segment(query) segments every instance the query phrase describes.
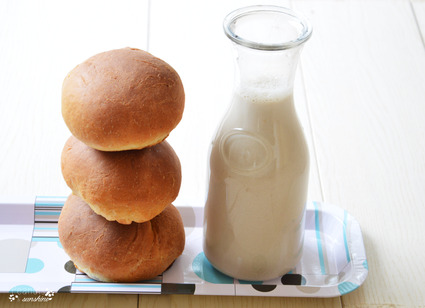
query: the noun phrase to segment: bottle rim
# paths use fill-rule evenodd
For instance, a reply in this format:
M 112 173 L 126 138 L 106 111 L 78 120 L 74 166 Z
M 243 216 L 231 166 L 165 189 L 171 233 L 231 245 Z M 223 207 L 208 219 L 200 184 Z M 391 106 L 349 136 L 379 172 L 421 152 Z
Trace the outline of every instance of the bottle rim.
M 224 18 L 223 25 L 224 32 L 229 39 L 240 45 L 254 49 L 263 50 L 284 50 L 293 48 L 299 46 L 307 41 L 312 36 L 312 27 L 309 21 L 300 13 L 288 8 L 270 5 L 255 5 L 240 8 L 233 11 Z M 283 14 L 287 17 L 296 22 L 301 26 L 301 30 L 296 38 L 294 39 L 276 43 L 268 43 L 258 42 L 244 38 L 233 31 L 232 26 L 234 26 L 237 20 L 250 15 L 257 14 L 262 14 L 264 13 L 270 13 Z

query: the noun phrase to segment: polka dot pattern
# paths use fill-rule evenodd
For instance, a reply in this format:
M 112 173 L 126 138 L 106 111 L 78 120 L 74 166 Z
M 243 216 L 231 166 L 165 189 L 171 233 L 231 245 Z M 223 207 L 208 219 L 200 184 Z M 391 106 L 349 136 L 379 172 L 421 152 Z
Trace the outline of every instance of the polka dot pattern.
M 69 285 L 67 286 L 65 286 L 61 288 L 56 292 L 60 293 L 70 293 L 71 291 L 71 286 Z
M 35 289 L 32 287 L 28 285 L 19 285 L 15 286 L 9 290 L 9 293 L 36 293 Z
M 72 274 L 75 274 L 76 272 L 76 268 L 72 260 L 69 260 L 69 261 L 65 263 L 64 267 L 66 271 Z
M 195 208 L 186 208 L 182 210 L 187 239 L 185 252 L 156 280 L 141 283 L 141 288 L 153 287 L 148 291 L 166 294 L 225 295 L 273 296 L 322 297 L 339 296 L 352 292 L 362 284 L 368 272 L 368 264 L 362 245 L 360 229 L 355 220 L 346 212 L 322 204 L 308 205 L 306 221 L 311 223 L 307 230 L 303 255 L 307 256 L 297 268 L 285 275 L 268 281 L 256 281 L 238 280 L 224 274 L 213 267 L 202 251 L 202 222 L 203 212 Z M 21 293 L 37 293 L 48 289 L 54 292 L 68 293 L 77 292 L 76 284 L 85 292 L 97 292 L 101 289 L 111 293 L 122 292 L 122 288 L 105 284 L 105 287 L 93 280 L 88 280 L 85 275 L 79 272 L 64 251 L 57 236 L 57 227 L 52 220 L 52 224 L 44 222 L 35 225 L 29 253 L 26 253 L 26 259 L 15 281 L 3 282 L 5 286 L 2 292 Z M 348 240 L 323 241 L 318 246 L 318 233 L 336 237 L 341 231 L 340 238 Z M 10 248 L 11 241 L 0 241 L 0 247 Z M 323 256 L 323 267 L 318 261 Z M 18 241 L 13 239 L 16 250 Z M 325 246 L 336 242 L 337 246 Z M 355 236 L 358 241 L 349 241 Z M 354 266 L 346 266 L 348 261 Z M 44 283 L 46 276 L 50 280 Z M 348 250 L 350 258 L 346 258 Z M 320 274 L 323 268 L 325 274 Z M 360 246 L 351 246 L 356 243 Z M 336 279 L 335 273 L 339 273 Z
M 306 280 L 302 275 L 298 274 L 287 274 L 281 277 L 281 283 L 284 285 L 305 285 L 306 281 Z
M 26 273 L 36 273 L 41 271 L 44 267 L 44 262 L 41 260 L 37 258 L 29 258 L 27 261 Z
M 252 287 L 256 290 L 260 292 L 270 292 L 276 289 L 277 286 L 275 285 L 259 285 L 253 284 Z
M 234 284 L 234 279 L 220 272 L 213 267 L 205 256 L 203 252 L 197 255 L 193 261 L 192 268 L 195 274 L 200 278 L 208 282 L 218 284 Z

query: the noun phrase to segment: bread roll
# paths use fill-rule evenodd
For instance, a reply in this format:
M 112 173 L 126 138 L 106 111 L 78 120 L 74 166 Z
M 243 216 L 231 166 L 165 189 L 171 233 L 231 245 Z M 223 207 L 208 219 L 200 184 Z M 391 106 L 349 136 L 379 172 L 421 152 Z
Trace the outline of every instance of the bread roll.
M 139 223 L 147 221 L 159 214 L 166 206 L 174 201 L 178 195 L 181 183 L 181 166 L 178 157 L 167 141 L 141 150 L 134 150 L 114 152 L 99 151 L 88 146 L 73 136 L 67 140 L 63 150 L 61 160 L 62 173 L 66 183 L 70 187 L 74 194 L 80 196 L 98 214 L 109 220 L 115 220 L 123 224 L 129 224 L 134 221 Z
M 85 273 L 90 277 L 97 280 L 107 282 L 132 282 L 154 278 L 166 270 L 183 251 L 185 243 L 185 236 L 183 223 L 179 212 L 171 203 L 161 213 L 150 221 L 141 224 L 135 223 L 128 225 L 123 225 L 116 222 L 110 222 L 93 212 L 85 202 L 75 195 L 71 195 L 66 201 L 61 213 L 58 224 L 59 239 L 64 249 L 79 270 Z
M 183 86 L 180 78 L 176 71 L 167 63 L 142 50 L 130 48 L 123 48 L 100 53 L 88 59 L 73 69 L 64 79 L 62 89 L 62 113 L 64 121 L 73 135 L 91 147 L 104 151 L 117 151 L 135 149 L 139 149 L 156 144 L 164 140 L 180 121 L 183 113 L 185 96 Z

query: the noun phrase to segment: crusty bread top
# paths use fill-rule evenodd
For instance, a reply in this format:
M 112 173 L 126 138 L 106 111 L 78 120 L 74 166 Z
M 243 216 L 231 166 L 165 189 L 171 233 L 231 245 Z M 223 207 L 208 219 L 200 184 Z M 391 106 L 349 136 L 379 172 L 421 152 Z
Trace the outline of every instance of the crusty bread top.
M 178 74 L 169 64 L 145 51 L 132 48 L 123 48 L 97 54 L 75 67 L 64 79 L 62 89 L 62 115 L 66 124 L 73 135 L 91 147 L 105 151 L 117 151 L 142 148 L 156 144 L 165 139 L 181 120 L 184 108 L 185 95 L 182 83 Z

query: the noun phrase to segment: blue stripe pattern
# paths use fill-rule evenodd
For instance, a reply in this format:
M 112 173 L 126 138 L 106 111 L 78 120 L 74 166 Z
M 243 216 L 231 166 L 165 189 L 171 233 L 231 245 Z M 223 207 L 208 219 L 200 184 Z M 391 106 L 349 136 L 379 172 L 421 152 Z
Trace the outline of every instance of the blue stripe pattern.
M 90 288 L 94 287 L 105 288 L 109 287 L 118 288 L 161 288 L 160 284 L 151 285 L 143 284 L 118 284 L 98 283 L 74 283 L 72 284 L 76 287 L 90 287 Z
M 57 237 L 32 237 L 32 241 L 37 242 L 59 242 L 59 238 Z
M 347 262 L 350 262 L 350 255 L 348 246 L 347 233 L 347 218 L 348 214 L 347 211 L 344 211 L 343 229 L 343 233 L 345 249 L 346 254 Z
M 315 224 L 316 236 L 318 248 L 319 261 L 320 261 L 321 274 L 325 275 L 326 273 L 323 251 L 321 235 L 320 234 L 320 227 L 319 210 L 318 205 L 315 201 L 314 203 L 315 211 Z
M 34 230 L 58 230 L 58 227 L 34 227 Z
M 54 211 L 56 212 L 38 211 L 36 209 L 35 213 L 36 215 L 43 216 L 59 216 L 61 212 L 58 212 Z
M 95 280 L 90 278 L 81 278 L 77 277 L 75 280 L 75 282 L 93 282 L 97 283 L 98 281 Z
M 78 276 L 80 275 L 77 275 L 76 279 L 75 277 L 75 283 L 78 283 L 78 285 L 82 285 L 80 284 L 86 282 L 91 282 L 99 284 L 99 281 L 98 281 L 87 276 L 79 277 Z M 153 279 L 151 280 L 146 280 L 145 282 L 144 280 L 142 285 L 145 286 L 151 284 L 161 284 L 162 280 L 158 279 Z
M 346 282 L 343 282 L 338 285 L 338 289 L 341 295 L 344 295 L 349 293 L 355 290 L 359 287 L 359 285 L 348 281 L 344 281 Z
M 58 196 L 38 196 L 36 197 L 35 206 L 38 207 L 62 207 L 64 204 L 66 200 L 66 197 Z
M 48 202 L 50 203 L 44 202 L 38 202 L 34 205 L 36 205 L 36 207 L 42 207 L 40 206 L 47 207 L 61 207 L 65 204 L 61 202 Z

